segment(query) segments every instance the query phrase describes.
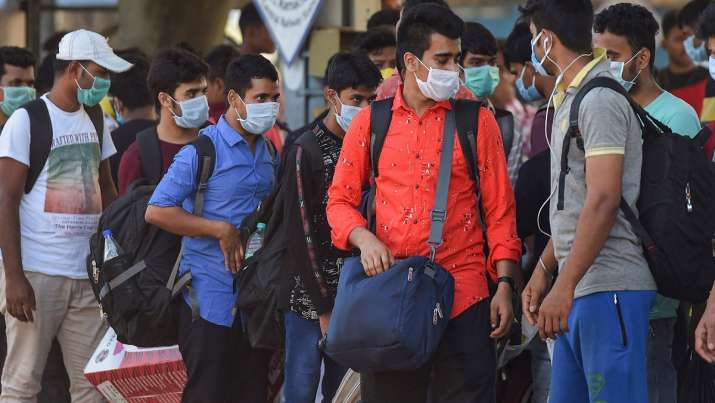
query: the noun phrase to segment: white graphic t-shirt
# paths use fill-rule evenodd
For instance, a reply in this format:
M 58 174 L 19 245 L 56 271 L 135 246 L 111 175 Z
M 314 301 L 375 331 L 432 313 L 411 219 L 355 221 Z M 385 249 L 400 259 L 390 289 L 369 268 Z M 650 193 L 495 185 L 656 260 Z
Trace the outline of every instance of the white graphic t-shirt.
M 67 112 L 58 108 L 46 96 L 41 97 L 47 105 L 53 130 L 52 146 L 48 159 L 31 192 L 23 196 L 20 204 L 21 250 L 23 267 L 27 271 L 79 279 L 87 279 L 85 260 L 89 252 L 89 237 L 96 231 L 102 208 L 101 193 L 99 183 L 99 162 L 111 157 L 116 151 L 109 132 L 105 126 L 101 154 L 97 132 L 83 106 L 77 112 Z M 30 142 L 30 123 L 27 110 L 20 108 L 10 117 L 0 134 L 0 157 L 8 157 L 29 166 Z

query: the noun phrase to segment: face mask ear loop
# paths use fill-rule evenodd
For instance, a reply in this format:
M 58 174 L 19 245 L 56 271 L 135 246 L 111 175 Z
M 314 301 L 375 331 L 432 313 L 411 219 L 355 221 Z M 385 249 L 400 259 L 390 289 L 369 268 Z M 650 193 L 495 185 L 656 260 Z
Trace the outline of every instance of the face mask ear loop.
M 570 69 L 573 64 L 582 57 L 592 55 L 592 53 L 587 54 L 582 54 L 571 61 L 558 77 L 554 85 L 554 87 L 548 100 L 545 115 L 545 121 L 544 134 L 547 146 L 550 152 L 551 158 L 557 158 L 551 144 L 548 133 L 548 114 L 550 106 L 557 91 L 558 86 L 560 83 L 564 73 Z M 540 219 L 541 214 L 546 204 L 548 204 L 555 193 L 557 187 L 554 187 L 549 196 L 540 208 L 537 214 L 537 227 L 541 233 L 549 237 L 552 236 L 541 228 Z M 554 62 L 555 65 L 561 70 L 559 66 Z
M 241 117 L 241 116 L 238 109 L 235 106 L 234 109 L 235 110 L 239 121 L 248 119 L 248 110 L 247 105 L 240 95 L 237 92 L 236 95 L 237 95 L 239 100 L 243 103 L 246 108 L 246 112 L 247 114 L 246 118 Z

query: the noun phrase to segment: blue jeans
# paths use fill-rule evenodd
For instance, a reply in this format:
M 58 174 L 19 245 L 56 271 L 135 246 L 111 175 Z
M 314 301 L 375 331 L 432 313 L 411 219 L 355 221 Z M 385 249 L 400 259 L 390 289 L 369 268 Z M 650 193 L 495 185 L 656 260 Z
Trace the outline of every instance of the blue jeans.
M 320 325 L 316 322 L 305 319 L 288 310 L 284 315 L 285 321 L 286 341 L 284 398 L 285 403 L 314 403 L 321 378 L 321 363 L 324 363 L 324 372 L 322 387 L 323 403 L 331 402 L 347 370 L 322 354 L 318 347 L 321 336 Z
M 548 399 L 552 367 L 546 343 L 539 338 L 537 333 L 527 348 L 531 354 L 532 393 L 531 403 L 547 403 Z
M 672 360 L 672 347 L 676 318 L 652 319 L 649 326 L 648 353 L 647 359 L 648 369 L 648 386 L 650 403 L 668 403 L 677 401 L 677 375 Z
M 557 338 L 554 351 L 549 403 L 648 403 L 648 394 L 646 368 L 646 356 L 649 312 L 655 295 L 655 291 L 616 291 L 596 293 L 575 299 L 568 321 L 569 331 Z

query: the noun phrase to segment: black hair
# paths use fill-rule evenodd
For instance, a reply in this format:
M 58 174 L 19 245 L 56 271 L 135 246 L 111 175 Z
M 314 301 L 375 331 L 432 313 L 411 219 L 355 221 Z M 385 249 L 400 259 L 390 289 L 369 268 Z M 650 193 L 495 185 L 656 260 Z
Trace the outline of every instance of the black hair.
M 449 6 L 446 1 L 442 0 L 405 0 L 402 7 L 403 14 L 412 8 L 418 5 L 425 4 L 434 4 L 449 8 Z
M 702 39 L 706 40 L 710 38 L 715 37 L 715 2 L 706 8 L 703 12 L 698 21 L 697 28 L 697 36 Z M 715 49 L 710 49 L 710 51 L 715 51 Z
M 491 32 L 486 27 L 479 23 L 475 22 L 466 22 L 461 37 L 462 52 L 460 58 L 460 64 L 464 62 L 467 52 L 475 54 L 491 56 L 496 56 L 498 49 L 497 41 Z
M 522 21 L 517 23 L 507 38 L 503 50 L 505 63 L 508 67 L 512 63 L 525 63 L 531 61 L 531 34 L 528 23 Z
M 679 26 L 678 18 L 678 14 L 676 10 L 671 10 L 663 16 L 661 23 L 661 31 L 664 37 L 668 36 L 673 28 L 675 28 Z
M 75 61 L 71 60 L 62 60 L 58 59 L 55 57 L 52 62 L 53 62 L 53 66 L 54 76 L 56 77 L 62 75 L 66 70 L 71 63 Z
M 274 81 L 278 81 L 278 74 L 275 68 L 268 59 L 260 55 L 245 54 L 240 56 L 232 61 L 227 68 L 225 78 L 225 91 L 227 95 L 230 90 L 235 90 L 243 99 L 247 90 L 251 88 L 251 84 L 252 79 L 267 79 Z
M 34 67 L 36 62 L 34 55 L 26 49 L 18 47 L 6 46 L 0 48 L 0 78 L 6 73 L 4 69 L 4 64 L 23 68 Z
M 607 31 L 612 34 L 619 36 L 625 37 L 632 50 L 631 56 L 635 55 L 640 49 L 645 48 L 649 50 L 651 55 L 649 62 L 650 67 L 653 67 L 655 56 L 655 37 L 659 29 L 659 25 L 652 13 L 644 7 L 636 4 L 624 3 L 619 3 L 603 10 L 595 16 L 593 28 L 596 33 L 603 33 Z
M 233 45 L 222 44 L 224 45 L 219 45 L 214 48 L 206 55 L 205 60 L 209 67 L 209 80 L 224 79 L 228 65 L 234 59 L 240 55 L 239 51 Z
M 181 83 L 188 83 L 208 77 L 208 65 L 198 56 L 184 49 L 175 47 L 162 50 L 155 56 L 149 68 L 147 78 L 147 84 L 151 94 L 152 100 L 155 103 L 157 110 L 161 108 L 158 100 L 158 95 L 162 92 L 166 93 L 173 97 L 176 90 Z
M 400 11 L 392 9 L 384 9 L 386 10 L 381 10 L 375 13 L 368 19 L 367 24 L 367 29 L 369 30 L 377 27 L 384 26 L 390 26 L 394 28 L 396 24 L 400 17 Z
M 200 52 L 189 43 L 186 41 L 180 41 L 174 45 L 174 47 L 182 49 L 191 53 L 199 57 L 201 57 L 202 56 Z
M 261 19 L 257 9 L 255 5 L 251 1 L 247 5 L 242 8 L 240 13 L 239 20 L 239 29 L 242 34 L 246 33 L 247 28 L 252 27 L 263 26 L 263 22 Z
M 692 0 L 682 8 L 678 14 L 678 22 L 681 27 L 690 27 L 695 29 L 699 18 L 705 10 L 712 2 L 711 0 Z
M 400 72 L 404 68 L 403 63 L 404 55 L 408 52 L 412 53 L 421 59 L 426 51 L 430 46 L 431 36 L 434 32 L 445 36 L 451 39 L 460 39 L 464 28 L 463 20 L 448 8 L 434 4 L 421 4 L 409 10 L 404 12 L 399 27 L 397 38 L 397 65 Z
M 370 29 L 364 34 L 356 40 L 354 46 L 355 50 L 369 54 L 387 47 L 396 47 L 396 41 L 394 27 L 384 26 L 378 26 L 378 27 Z
M 380 72 L 377 68 L 364 53 L 354 52 L 351 53 L 345 52 L 335 54 L 331 59 L 326 72 L 325 82 L 328 87 L 339 93 L 346 88 L 352 88 L 365 87 L 373 89 L 379 85 L 382 78 Z
M 52 88 L 54 81 L 55 74 L 54 69 L 54 64 L 56 57 L 54 53 L 50 53 L 41 62 L 37 69 L 35 83 L 35 88 L 39 94 L 43 94 L 47 92 Z
M 42 50 L 50 54 L 54 54 L 58 53 L 59 49 L 59 44 L 61 40 L 69 31 L 59 31 L 54 33 L 49 37 L 45 41 L 42 46 Z
M 521 12 L 533 22 L 538 31 L 545 29 L 554 32 L 564 46 L 573 52 L 586 53 L 592 51 L 592 30 L 594 14 L 593 7 L 591 0 L 527 0 L 526 4 L 519 8 Z
M 149 59 L 144 53 L 137 49 L 130 49 L 117 52 L 118 55 L 134 65 L 128 70 L 121 73 L 110 73 L 111 81 L 110 93 L 115 97 L 119 99 L 125 107 L 131 110 L 153 105 L 154 102 L 147 83 L 147 78 L 150 64 Z

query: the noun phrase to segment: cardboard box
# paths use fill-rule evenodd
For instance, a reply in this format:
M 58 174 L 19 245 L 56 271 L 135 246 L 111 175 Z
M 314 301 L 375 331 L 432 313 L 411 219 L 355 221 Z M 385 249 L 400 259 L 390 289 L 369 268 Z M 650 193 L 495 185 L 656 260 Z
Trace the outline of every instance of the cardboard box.
M 134 403 L 179 403 L 186 380 L 186 369 L 177 346 L 157 348 L 139 348 L 121 343 L 117 339 L 115 332 L 110 328 L 96 349 L 85 369 L 85 376 L 100 392 L 109 402 Z
M 180 403 L 183 389 L 186 383 L 186 370 L 178 346 L 155 348 L 140 348 L 119 342 L 114 331 L 110 327 L 84 369 L 85 376 L 110 403 Z M 269 367 L 269 401 L 280 402 L 283 379 L 283 352 L 275 352 L 272 357 Z

